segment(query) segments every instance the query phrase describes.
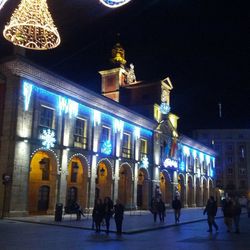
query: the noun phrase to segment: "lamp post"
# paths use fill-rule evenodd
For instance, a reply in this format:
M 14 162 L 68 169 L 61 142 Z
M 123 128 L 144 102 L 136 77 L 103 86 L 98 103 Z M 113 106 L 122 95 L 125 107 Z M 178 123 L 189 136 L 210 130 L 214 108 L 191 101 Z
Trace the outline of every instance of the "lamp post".
M 11 178 L 11 176 L 5 173 L 5 174 L 2 175 L 2 182 L 4 186 L 4 192 L 3 199 L 2 214 L 1 218 L 4 218 L 5 212 L 6 199 L 7 189 L 6 187 L 9 182 L 10 184 Z

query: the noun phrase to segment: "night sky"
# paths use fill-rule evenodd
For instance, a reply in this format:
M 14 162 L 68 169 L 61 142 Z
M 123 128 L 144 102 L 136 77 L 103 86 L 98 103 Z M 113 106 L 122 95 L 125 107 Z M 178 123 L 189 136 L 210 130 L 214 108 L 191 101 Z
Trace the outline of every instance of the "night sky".
M 250 48 L 249 34 L 250 30 L 250 2 L 243 4 L 244 1 L 167 0 L 133 0 L 128 4 L 118 9 L 108 9 L 96 0 L 48 0 L 49 9 L 63 41 L 59 47 L 50 51 L 27 51 L 27 57 L 36 63 L 50 70 L 100 93 L 101 87 L 101 79 L 97 71 L 110 68 L 111 49 L 117 41 L 117 33 L 120 33 L 119 40 L 126 52 L 127 64 L 134 63 L 137 80 L 153 81 L 163 79 L 168 76 L 171 78 L 174 88 L 171 94 L 171 104 L 172 112 L 180 116 L 179 125 L 179 132 L 190 134 L 191 129 L 202 128 L 250 128 L 250 72 L 249 68 Z M 3 29 L 5 23 L 9 21 L 11 13 L 20 1 L 9 0 L 1 11 L 0 15 L 0 28 Z M 12 45 L 1 36 L 0 41 L 1 58 L 11 53 Z M 222 106 L 222 117 L 219 119 L 219 102 Z

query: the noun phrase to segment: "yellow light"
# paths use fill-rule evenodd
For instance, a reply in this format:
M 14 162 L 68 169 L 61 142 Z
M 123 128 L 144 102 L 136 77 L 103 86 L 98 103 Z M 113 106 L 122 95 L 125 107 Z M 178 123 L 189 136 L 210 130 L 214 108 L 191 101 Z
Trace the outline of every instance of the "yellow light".
M 6 25 L 4 29 L 3 34 L 6 39 L 14 44 L 28 49 L 39 50 L 44 50 L 51 49 L 57 47 L 60 43 L 60 37 L 56 27 L 53 22 L 50 12 L 48 10 L 48 6 L 46 0 L 22 0 L 18 7 L 14 12 L 11 17 L 10 22 Z

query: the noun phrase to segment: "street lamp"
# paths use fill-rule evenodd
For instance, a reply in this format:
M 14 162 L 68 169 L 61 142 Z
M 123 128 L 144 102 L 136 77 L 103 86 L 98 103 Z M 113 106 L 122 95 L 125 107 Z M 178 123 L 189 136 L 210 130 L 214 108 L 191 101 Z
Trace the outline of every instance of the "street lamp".
M 2 214 L 1 218 L 4 218 L 5 209 L 6 201 L 7 188 L 6 187 L 8 183 L 10 183 L 11 180 L 11 176 L 5 173 L 2 175 L 2 182 L 4 186 L 4 190 L 3 201 Z

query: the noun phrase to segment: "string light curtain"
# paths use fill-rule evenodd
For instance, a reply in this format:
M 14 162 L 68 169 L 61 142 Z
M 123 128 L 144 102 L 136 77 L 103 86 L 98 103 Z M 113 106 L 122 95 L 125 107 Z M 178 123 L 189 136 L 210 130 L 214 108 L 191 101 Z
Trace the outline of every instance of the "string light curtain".
M 12 15 L 9 23 L 5 27 L 3 33 L 4 37 L 9 41 L 16 45 L 29 49 L 38 50 L 43 50 L 52 49 L 56 47 L 60 44 L 60 36 L 54 23 L 50 13 L 48 9 L 47 0 L 22 0 Z

